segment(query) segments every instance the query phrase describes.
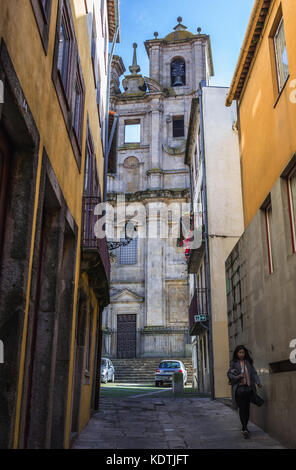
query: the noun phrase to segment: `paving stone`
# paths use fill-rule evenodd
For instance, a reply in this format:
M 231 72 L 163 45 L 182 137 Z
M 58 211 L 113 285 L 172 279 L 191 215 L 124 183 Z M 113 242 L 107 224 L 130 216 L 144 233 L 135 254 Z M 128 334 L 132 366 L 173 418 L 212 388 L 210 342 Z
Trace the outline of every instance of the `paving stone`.
M 129 400 L 118 397 L 109 399 L 110 409 L 104 409 L 94 415 L 73 445 L 73 449 L 211 449 L 276 449 L 283 448 L 280 444 L 265 433 L 258 427 L 252 423 L 248 424 L 251 434 L 250 439 L 244 440 L 240 433 L 240 424 L 237 412 L 222 403 L 205 398 L 168 398 L 164 400 L 159 400 L 152 396 L 142 397 L 140 399 L 134 398 L 132 407 Z

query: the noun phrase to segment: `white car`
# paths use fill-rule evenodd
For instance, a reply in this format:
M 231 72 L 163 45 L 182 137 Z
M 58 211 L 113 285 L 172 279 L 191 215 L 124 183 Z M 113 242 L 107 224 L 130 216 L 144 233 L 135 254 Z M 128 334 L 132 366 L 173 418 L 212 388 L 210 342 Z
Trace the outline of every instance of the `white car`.
M 101 361 L 101 382 L 106 383 L 107 383 L 110 381 L 114 382 L 115 380 L 115 370 L 113 365 L 110 359 L 106 358 L 102 358 Z
M 187 371 L 184 365 L 181 361 L 177 360 L 162 360 L 155 372 L 155 386 L 157 387 L 166 383 L 172 383 L 172 377 L 173 373 L 178 372 L 182 372 L 183 376 L 184 386 L 186 385 L 187 381 Z

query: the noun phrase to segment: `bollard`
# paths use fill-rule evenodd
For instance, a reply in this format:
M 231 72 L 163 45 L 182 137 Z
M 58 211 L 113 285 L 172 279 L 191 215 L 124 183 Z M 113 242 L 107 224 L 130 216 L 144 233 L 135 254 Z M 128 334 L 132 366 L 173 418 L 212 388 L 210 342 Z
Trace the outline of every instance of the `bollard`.
M 173 394 L 183 394 L 184 392 L 184 382 L 183 373 L 181 372 L 176 372 L 173 374 L 172 381 Z

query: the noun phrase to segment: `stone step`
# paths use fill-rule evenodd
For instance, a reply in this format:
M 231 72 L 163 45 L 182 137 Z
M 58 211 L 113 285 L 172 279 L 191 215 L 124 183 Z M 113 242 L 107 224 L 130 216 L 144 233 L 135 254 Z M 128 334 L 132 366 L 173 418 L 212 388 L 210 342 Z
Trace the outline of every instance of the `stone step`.
M 155 371 L 159 364 L 165 358 L 150 358 L 128 359 L 111 359 L 115 368 L 115 382 L 120 383 L 153 384 L 155 379 Z M 190 358 L 178 358 L 185 366 L 187 370 L 188 376 L 188 383 L 192 383 L 192 362 Z

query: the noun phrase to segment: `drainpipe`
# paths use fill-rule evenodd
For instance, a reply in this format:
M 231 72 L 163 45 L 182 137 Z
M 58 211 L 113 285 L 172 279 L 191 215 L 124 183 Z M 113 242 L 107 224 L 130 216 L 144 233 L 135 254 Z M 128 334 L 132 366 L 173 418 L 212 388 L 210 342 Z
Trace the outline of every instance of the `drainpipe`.
M 209 326 L 209 355 L 210 377 L 211 399 L 213 400 L 215 399 L 214 376 L 214 366 L 213 343 L 212 318 L 211 295 L 211 284 L 210 261 L 209 245 L 208 224 L 207 192 L 206 168 L 205 161 L 204 127 L 203 110 L 203 99 L 202 88 L 206 86 L 206 81 L 202 80 L 198 92 L 200 107 L 200 116 L 201 138 L 201 153 L 203 173 L 203 208 L 204 212 L 205 238 L 206 271 L 207 293 L 208 306 Z
M 105 130 L 104 153 L 104 176 L 103 197 L 103 201 L 105 204 L 107 197 L 107 181 L 108 165 L 108 161 L 109 153 L 108 155 L 109 147 L 108 137 L 109 133 L 109 103 L 110 93 L 111 73 L 111 69 L 114 52 L 115 45 L 118 37 L 119 31 L 119 26 L 118 26 L 115 33 L 113 40 L 110 54 L 108 63 L 107 84 L 107 94 L 106 105 L 105 126 Z

